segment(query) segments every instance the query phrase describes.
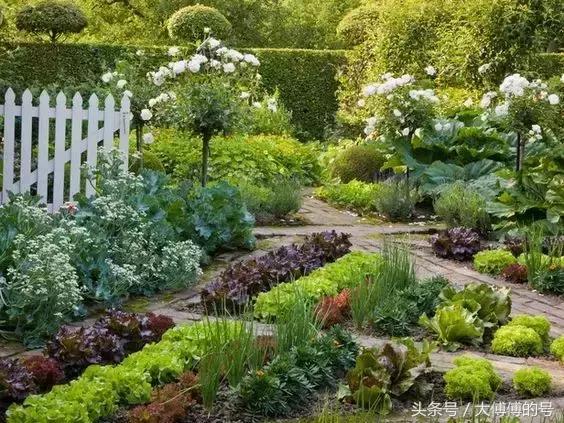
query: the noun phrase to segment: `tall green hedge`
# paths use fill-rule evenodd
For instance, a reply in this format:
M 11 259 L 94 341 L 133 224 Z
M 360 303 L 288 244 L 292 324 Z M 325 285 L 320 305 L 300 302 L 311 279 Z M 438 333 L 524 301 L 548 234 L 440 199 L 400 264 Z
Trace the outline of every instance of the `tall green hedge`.
M 345 51 L 296 50 L 290 49 L 251 49 L 259 58 L 262 64 L 260 70 L 265 88 L 270 91 L 279 90 L 281 98 L 286 107 L 292 111 L 293 121 L 303 138 L 323 138 L 325 126 L 333 124 L 338 105 L 335 93 L 337 89 L 336 72 L 345 59 Z M 17 89 L 30 87 L 59 89 L 66 88 L 70 90 L 81 89 L 85 91 L 99 81 L 101 75 L 114 65 L 116 61 L 125 54 L 137 51 L 139 46 L 131 46 L 82 44 L 19 44 L 1 43 L 0 48 L 0 92 L 9 85 Z M 147 52 L 156 53 L 155 66 L 167 61 L 166 47 L 142 47 Z

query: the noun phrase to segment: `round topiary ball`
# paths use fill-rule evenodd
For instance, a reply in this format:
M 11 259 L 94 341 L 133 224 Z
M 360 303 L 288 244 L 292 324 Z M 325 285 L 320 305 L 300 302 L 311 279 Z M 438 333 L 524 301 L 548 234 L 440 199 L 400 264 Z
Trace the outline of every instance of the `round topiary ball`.
M 62 35 L 81 32 L 87 25 L 87 20 L 84 14 L 75 4 L 55 1 L 45 1 L 33 6 L 26 6 L 19 11 L 16 16 L 16 29 L 38 35 L 46 35 L 52 43 L 55 43 Z
M 375 27 L 379 17 L 379 14 L 377 5 L 366 5 L 352 10 L 347 14 L 343 18 L 336 28 L 337 36 L 349 47 L 353 47 L 365 42 L 370 33 L 371 28 Z
M 339 178 L 342 183 L 347 183 L 353 180 L 365 182 L 373 182 L 378 174 L 385 161 L 383 154 L 375 147 L 371 145 L 361 144 L 351 146 L 339 154 L 334 161 L 331 167 L 331 175 L 336 178 Z
M 211 7 L 199 5 L 184 7 L 173 14 L 169 19 L 167 24 L 169 35 L 174 41 L 185 41 L 192 42 L 202 39 L 207 27 L 213 36 L 221 39 L 225 39 L 231 31 L 231 23 L 216 9 Z

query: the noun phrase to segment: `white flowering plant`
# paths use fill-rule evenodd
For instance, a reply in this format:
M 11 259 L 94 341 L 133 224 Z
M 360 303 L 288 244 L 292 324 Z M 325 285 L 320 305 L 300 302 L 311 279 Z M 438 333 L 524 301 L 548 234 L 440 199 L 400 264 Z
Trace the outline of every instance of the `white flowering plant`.
M 437 73 L 431 65 L 424 70 L 428 78 L 418 80 L 412 75 L 407 74 L 397 77 L 390 73 L 383 74 L 379 81 L 368 85 L 363 88 L 361 96 L 358 102 L 358 106 L 365 111 L 366 120 L 365 135 L 371 139 L 377 139 L 389 143 L 394 157 L 390 162 L 398 165 L 397 155 L 399 150 L 410 147 L 416 132 L 422 128 L 431 127 L 436 113 L 436 107 L 439 99 L 434 90 L 434 84 L 431 78 Z M 398 170 L 406 170 L 405 166 L 394 166 Z
M 208 34 L 192 56 L 187 59 L 177 57 L 175 61 L 146 75 L 154 85 L 160 87 L 165 93 L 173 91 L 177 94 L 172 98 L 165 98 L 162 94 L 150 100 L 147 109 L 142 111 L 142 118 L 148 123 L 171 126 L 196 133 L 203 138 L 201 184 L 206 185 L 210 142 L 213 135 L 232 131 L 247 113 L 249 107 L 261 101 L 259 68 L 260 62 L 253 54 L 244 54 L 236 50 L 228 48 L 221 42 Z M 273 104 L 270 109 L 273 114 L 277 111 L 277 105 Z
M 563 110 L 560 101 L 560 94 L 554 92 L 552 87 L 541 80 L 530 81 L 519 74 L 513 74 L 505 78 L 496 91 L 489 91 L 483 95 L 480 105 L 485 109 L 484 120 L 488 120 L 492 125 L 496 125 L 509 132 L 515 133 L 517 137 L 516 146 L 516 170 L 521 170 L 525 157 L 526 145 L 542 140 L 546 132 L 550 132 L 554 129 L 558 130 L 559 123 L 563 117 Z

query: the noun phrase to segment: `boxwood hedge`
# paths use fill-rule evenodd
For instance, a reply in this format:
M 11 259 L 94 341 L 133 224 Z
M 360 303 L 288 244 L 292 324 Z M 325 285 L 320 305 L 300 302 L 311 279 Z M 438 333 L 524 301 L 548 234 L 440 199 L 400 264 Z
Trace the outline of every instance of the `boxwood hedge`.
M 79 89 L 86 94 L 99 81 L 102 74 L 112 67 L 117 60 L 141 48 L 151 56 L 157 66 L 167 61 L 167 47 L 148 47 L 74 43 L 52 45 L 46 44 L 25 43 L 13 44 L 8 42 L 0 44 L 0 95 L 8 85 L 18 90 L 30 87 L 59 89 L 63 87 L 69 92 Z M 244 49 L 256 53 L 262 64 L 260 70 L 265 88 L 269 91 L 279 90 L 281 100 L 292 113 L 293 121 L 303 139 L 322 138 L 326 127 L 332 125 L 338 105 L 335 93 L 337 88 L 336 74 L 339 66 L 345 63 L 345 51 L 278 49 Z

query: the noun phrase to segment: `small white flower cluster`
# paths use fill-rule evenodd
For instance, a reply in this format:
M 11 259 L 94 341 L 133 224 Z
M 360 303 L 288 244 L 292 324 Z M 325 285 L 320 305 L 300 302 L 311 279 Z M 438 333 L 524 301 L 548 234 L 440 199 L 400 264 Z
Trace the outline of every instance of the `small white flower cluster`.
M 226 74 L 231 74 L 237 71 L 237 66 L 244 68 L 249 65 L 256 67 L 260 66 L 260 61 L 253 54 L 243 54 L 236 50 L 221 46 L 221 41 L 213 38 L 207 38 L 198 49 L 198 53 L 194 54 L 187 60 L 181 60 L 169 63 L 168 66 L 162 66 L 156 71 L 146 74 L 150 81 L 157 86 L 163 85 L 168 78 L 174 78 L 188 71 L 192 73 L 198 73 L 205 70 L 210 70 L 221 71 Z M 175 48 L 170 48 L 169 55 L 174 57 L 179 55 L 180 51 Z M 210 51 L 210 57 L 200 53 L 207 49 Z
M 539 98 L 547 101 L 551 105 L 556 105 L 560 103 L 560 97 L 556 94 L 549 94 L 547 91 L 548 85 L 540 80 L 530 82 L 525 78 L 518 74 L 514 74 L 505 78 L 499 88 L 506 98 L 517 97 L 522 97 L 525 93 L 526 88 L 534 91 L 534 95 Z
M 378 118 L 374 116 L 375 117 L 371 117 L 366 120 L 366 125 L 364 129 L 364 133 L 368 136 L 375 132 L 376 126 L 378 122 Z
M 542 129 L 539 125 L 535 124 L 533 124 L 529 133 L 529 137 L 528 141 L 530 142 L 534 142 L 540 140 L 542 140 L 543 136 L 542 133 Z
M 416 90 L 411 90 L 409 93 L 409 97 L 414 100 L 419 101 L 423 100 L 427 101 L 431 103 L 438 103 L 439 99 L 435 94 L 434 90 L 430 89 L 420 89 Z
M 363 90 L 363 96 L 368 97 L 375 95 L 386 95 L 392 92 L 397 88 L 412 84 L 415 82 L 415 78 L 412 76 L 407 74 L 395 79 L 391 73 L 387 73 L 382 76 L 382 83 L 375 83 L 367 85 Z
M 437 72 L 435 68 L 433 66 L 429 65 L 424 69 L 426 74 L 430 76 L 435 76 Z
M 8 306 L 20 312 L 22 316 L 11 315 L 11 318 L 19 318 L 29 324 L 34 317 L 39 319 L 48 318 L 49 322 L 62 322 L 63 316 L 69 314 L 76 310 L 82 300 L 82 295 L 77 274 L 72 264 L 70 255 L 74 247 L 64 228 L 57 228 L 48 233 L 31 238 L 23 234 L 18 235 L 15 240 L 15 249 L 12 255 L 15 264 L 8 269 L 8 279 L 3 291 Z M 35 325 L 42 326 L 46 322 L 34 322 Z
M 482 98 L 480 104 L 481 107 L 485 109 L 486 108 L 488 108 L 491 104 L 492 100 L 496 97 L 497 97 L 497 92 L 493 91 L 488 91 L 490 92 L 485 93 Z
M 191 241 L 183 241 L 181 242 L 169 242 L 162 250 L 160 260 L 157 265 L 156 274 L 157 278 L 161 280 L 161 284 L 168 288 L 183 288 L 195 282 L 202 274 L 199 264 L 203 255 L 203 250 Z
M 171 101 L 175 101 L 177 98 L 176 94 L 174 92 L 170 91 L 170 92 L 161 93 L 156 97 L 149 100 L 148 103 L 149 107 L 155 107 L 157 104 L 164 103 Z
M 107 84 L 111 83 L 114 79 L 119 78 L 116 83 L 116 88 L 120 90 L 124 90 L 124 91 L 123 94 L 128 97 L 133 97 L 133 93 L 129 90 L 125 90 L 124 89 L 128 83 L 127 80 L 123 79 L 123 75 L 117 74 L 119 73 L 115 71 L 113 72 L 108 72 L 104 74 L 103 74 L 101 78 L 103 82 Z

